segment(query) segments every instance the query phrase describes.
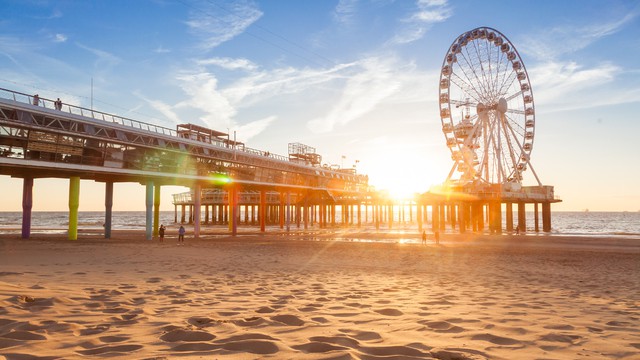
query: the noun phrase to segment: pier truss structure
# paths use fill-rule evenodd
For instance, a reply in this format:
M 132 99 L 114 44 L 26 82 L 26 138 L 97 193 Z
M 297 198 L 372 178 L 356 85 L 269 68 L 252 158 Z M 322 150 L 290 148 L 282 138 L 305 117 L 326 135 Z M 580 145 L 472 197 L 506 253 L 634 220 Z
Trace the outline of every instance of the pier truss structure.
M 490 232 L 499 234 L 502 230 L 502 205 L 506 205 L 507 231 L 513 231 L 512 204 L 518 204 L 518 229 L 525 229 L 525 203 L 535 204 L 536 229 L 538 218 L 538 203 L 543 205 L 543 231 L 551 231 L 550 204 L 562 201 L 554 196 L 554 187 L 542 184 L 531 163 L 536 121 L 532 86 L 523 61 L 515 47 L 501 32 L 488 27 L 480 27 L 460 34 L 454 41 L 444 57 L 439 84 L 439 101 L 442 130 L 454 164 L 443 186 L 433 189 L 422 197 L 422 201 L 454 209 L 443 211 L 453 213 L 447 218 L 454 218 L 457 212 L 462 232 L 465 226 L 475 230 L 482 229 L 484 208 L 488 214 Z M 533 176 L 537 185 L 523 186 L 524 174 L 528 169 Z
M 77 211 L 80 178 L 106 183 L 105 200 L 107 214 L 105 236 L 110 237 L 110 219 L 114 182 L 137 182 L 146 186 L 147 238 L 157 233 L 160 185 L 180 185 L 192 188 L 194 208 L 198 213 L 203 189 L 223 189 L 227 195 L 233 234 L 237 229 L 233 219 L 238 219 L 237 202 L 242 193 L 259 193 L 266 202 L 266 193 L 272 190 L 288 200 L 307 206 L 344 202 L 367 203 L 372 196 L 366 175 L 358 174 L 352 169 L 338 169 L 321 165 L 321 156 L 311 147 L 297 143 L 289 144 L 289 156 L 284 156 L 247 147 L 242 143 L 230 139 L 228 134 L 192 124 L 182 124 L 173 129 L 43 98 L 6 89 L 0 89 L 0 174 L 24 178 L 23 205 L 23 237 L 29 237 L 33 178 L 70 178 L 70 238 L 77 238 Z M 195 222 L 196 237 L 199 231 L 199 222 Z

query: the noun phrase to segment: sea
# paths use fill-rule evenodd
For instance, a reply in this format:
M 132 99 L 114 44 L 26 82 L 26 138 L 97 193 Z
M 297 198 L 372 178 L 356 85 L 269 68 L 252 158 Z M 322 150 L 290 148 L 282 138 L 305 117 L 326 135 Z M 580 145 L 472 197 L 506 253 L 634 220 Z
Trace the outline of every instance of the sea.
M 640 212 L 598 212 L 594 211 L 574 212 L 562 212 L 552 212 L 552 228 L 551 235 L 594 236 L 620 237 L 640 239 Z M 32 212 L 32 233 L 58 233 L 65 232 L 68 226 L 68 212 L 62 211 L 47 212 L 43 211 Z M 144 211 L 114 211 L 112 217 L 112 230 L 144 230 L 146 216 Z M 22 212 L 0 212 L 0 233 L 20 233 L 22 218 Z M 102 229 L 104 222 L 104 212 L 79 212 L 78 228 L 82 230 L 89 230 Z M 170 226 L 174 225 L 174 211 L 160 211 L 160 223 Z M 534 233 L 534 212 L 527 212 L 527 233 Z M 542 230 L 542 217 L 539 213 L 539 229 Z M 401 223 L 397 223 L 399 228 L 403 227 Z M 503 213 L 503 223 L 506 217 Z M 517 217 L 514 213 L 514 222 Z M 340 215 L 336 214 L 339 220 Z

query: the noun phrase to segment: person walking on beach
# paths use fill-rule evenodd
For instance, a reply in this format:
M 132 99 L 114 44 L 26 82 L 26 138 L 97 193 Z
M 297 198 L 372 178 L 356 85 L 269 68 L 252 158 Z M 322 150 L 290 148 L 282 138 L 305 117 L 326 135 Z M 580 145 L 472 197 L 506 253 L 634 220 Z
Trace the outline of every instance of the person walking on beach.
M 439 243 L 439 231 L 436 231 L 434 234 L 434 238 L 437 246 Z
M 426 231 L 423 230 L 422 237 L 422 244 L 425 245 L 426 245 L 427 238 Z
M 184 243 L 184 236 L 186 231 L 184 227 L 181 225 L 178 232 L 178 244 L 182 243 L 183 245 Z
M 162 242 L 164 241 L 165 229 L 166 229 L 163 224 L 161 224 L 159 230 L 159 241 Z

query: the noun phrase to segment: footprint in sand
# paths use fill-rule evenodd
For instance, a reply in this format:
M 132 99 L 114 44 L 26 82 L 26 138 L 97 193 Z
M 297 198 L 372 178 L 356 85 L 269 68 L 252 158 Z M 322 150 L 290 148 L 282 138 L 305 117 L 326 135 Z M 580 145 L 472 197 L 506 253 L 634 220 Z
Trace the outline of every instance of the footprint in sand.
M 215 339 L 215 335 L 204 331 L 197 331 L 182 329 L 174 329 L 160 336 L 160 340 L 167 342 L 194 342 L 209 341 Z
M 375 310 L 373 311 L 377 313 L 386 316 L 400 316 L 405 314 L 401 311 L 396 309 L 390 308 L 386 308 L 382 309 Z
M 305 322 L 301 319 L 294 315 L 277 315 L 270 318 L 271 320 L 290 326 L 300 326 L 304 325 Z

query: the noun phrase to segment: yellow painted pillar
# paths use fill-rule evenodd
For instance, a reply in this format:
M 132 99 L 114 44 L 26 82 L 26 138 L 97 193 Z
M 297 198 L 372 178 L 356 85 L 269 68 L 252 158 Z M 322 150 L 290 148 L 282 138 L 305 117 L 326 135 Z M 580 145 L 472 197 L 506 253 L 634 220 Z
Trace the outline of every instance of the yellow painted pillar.
M 69 215 L 68 238 L 70 240 L 77 240 L 78 236 L 78 215 L 79 201 L 80 181 L 80 177 L 71 177 L 69 185 Z

